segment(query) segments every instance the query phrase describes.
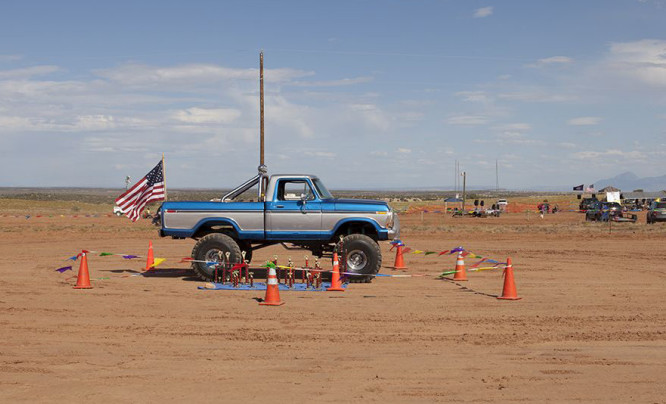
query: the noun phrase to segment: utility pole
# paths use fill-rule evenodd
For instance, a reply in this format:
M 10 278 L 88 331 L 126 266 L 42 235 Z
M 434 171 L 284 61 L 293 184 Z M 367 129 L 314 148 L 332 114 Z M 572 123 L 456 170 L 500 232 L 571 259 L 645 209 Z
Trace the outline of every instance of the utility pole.
M 463 194 L 462 200 L 462 204 L 463 216 L 465 213 L 465 208 L 466 190 L 466 173 L 464 170 L 461 174 L 463 178 L 463 186 L 462 190 Z
M 263 64 L 263 49 L 260 53 L 260 166 L 264 166 L 264 104 L 264 87 Z
M 260 53 L 260 70 L 259 74 L 260 82 L 260 160 L 258 168 L 258 175 L 259 179 L 258 186 L 258 201 L 263 201 L 265 195 L 267 179 L 267 168 L 265 164 L 264 155 L 264 90 L 263 57 L 263 49 Z

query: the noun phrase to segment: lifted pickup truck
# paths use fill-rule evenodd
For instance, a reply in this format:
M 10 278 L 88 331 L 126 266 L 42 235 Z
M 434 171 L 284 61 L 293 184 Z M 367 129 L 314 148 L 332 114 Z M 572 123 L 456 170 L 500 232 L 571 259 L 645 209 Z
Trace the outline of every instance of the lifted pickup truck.
M 290 249 L 306 249 L 319 257 L 331 255 L 337 245 L 343 255 L 346 271 L 360 274 L 350 278 L 357 282 L 370 282 L 381 266 L 382 257 L 378 241 L 399 238 L 399 219 L 387 203 L 382 201 L 347 199 L 335 199 L 317 176 L 311 175 L 274 175 L 269 177 L 260 170 L 259 174 L 226 195 L 218 202 L 164 202 L 159 210 L 161 222 L 160 237 L 170 236 L 174 238 L 191 238 L 197 240 L 192 252 L 192 258 L 197 261 L 208 261 L 225 262 L 227 252 L 232 263 L 242 261 L 242 251 L 246 261 L 251 261 L 253 251 L 270 245 L 281 244 Z M 203 262 L 193 262 L 193 269 L 202 280 L 212 280 L 215 269 Z M 235 198 L 258 185 L 257 201 L 233 202 Z

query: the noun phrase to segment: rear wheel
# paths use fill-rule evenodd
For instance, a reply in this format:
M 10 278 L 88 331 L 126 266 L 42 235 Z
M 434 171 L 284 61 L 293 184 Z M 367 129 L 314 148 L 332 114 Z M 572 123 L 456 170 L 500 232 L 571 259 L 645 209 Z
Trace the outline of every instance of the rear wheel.
M 381 267 L 382 257 L 378 243 L 368 236 L 361 234 L 353 234 L 345 237 L 338 245 L 338 249 L 341 253 L 342 267 L 344 271 L 360 275 L 350 275 L 349 279 L 351 283 L 369 283 Z
M 208 265 L 211 263 L 227 263 L 227 253 L 229 253 L 229 262 L 233 263 L 237 263 L 241 261 L 241 251 L 238 245 L 234 239 L 224 234 L 218 233 L 213 233 L 205 236 L 198 240 L 192 251 L 192 258 L 197 261 L 192 263 L 193 269 L 202 280 L 209 281 L 214 279 L 215 271 L 215 265 Z

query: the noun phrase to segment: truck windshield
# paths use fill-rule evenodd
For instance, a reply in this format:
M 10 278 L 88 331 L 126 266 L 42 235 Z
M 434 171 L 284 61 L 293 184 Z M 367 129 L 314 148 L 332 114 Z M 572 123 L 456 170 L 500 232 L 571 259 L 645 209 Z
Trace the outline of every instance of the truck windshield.
M 313 182 L 315 187 L 317 191 L 321 198 L 322 199 L 332 199 L 333 197 L 332 195 L 327 189 L 321 181 L 320 179 L 314 177 Z

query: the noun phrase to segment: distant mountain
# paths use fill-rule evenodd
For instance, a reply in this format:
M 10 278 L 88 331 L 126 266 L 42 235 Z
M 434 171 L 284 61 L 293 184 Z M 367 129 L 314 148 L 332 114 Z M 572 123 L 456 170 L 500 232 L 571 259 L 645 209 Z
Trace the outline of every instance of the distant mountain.
M 594 183 L 595 189 L 599 190 L 607 186 L 613 186 L 627 192 L 637 189 L 642 189 L 647 192 L 666 190 L 666 175 L 655 177 L 648 177 L 640 178 L 632 172 L 626 172 L 611 178 L 598 180 Z

